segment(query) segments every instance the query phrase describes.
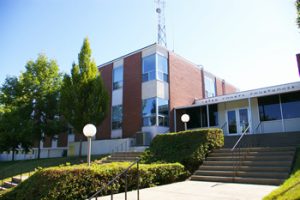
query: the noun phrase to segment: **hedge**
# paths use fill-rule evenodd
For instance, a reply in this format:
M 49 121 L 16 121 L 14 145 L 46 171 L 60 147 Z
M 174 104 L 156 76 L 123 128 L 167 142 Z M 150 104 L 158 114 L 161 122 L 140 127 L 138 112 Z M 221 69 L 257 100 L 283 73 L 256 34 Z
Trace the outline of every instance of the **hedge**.
M 111 163 L 100 165 L 94 164 L 90 167 L 84 165 L 57 167 L 43 169 L 37 172 L 25 181 L 20 184 L 10 192 L 4 194 L 1 199 L 6 200 L 54 200 L 85 199 L 89 197 L 101 188 L 130 165 L 130 163 Z M 185 180 L 189 174 L 180 163 L 175 163 L 173 164 L 152 164 L 150 165 L 140 164 L 140 188 L 142 188 Z M 131 190 L 136 188 L 137 178 L 136 180 L 137 171 L 136 167 L 134 167 L 128 171 L 128 189 Z M 125 182 L 124 178 L 120 178 L 116 183 L 104 191 L 103 195 L 110 194 L 110 189 L 113 189 L 114 193 L 122 192 L 124 189 Z
M 147 163 L 159 162 L 166 163 L 171 163 L 178 162 L 182 164 L 192 173 L 196 170 L 205 158 L 208 153 L 213 149 L 222 147 L 224 144 L 224 138 L 222 129 L 212 128 L 207 129 L 201 129 L 184 131 L 175 133 L 171 133 L 158 135 L 154 138 L 148 150 L 146 150 L 142 156 L 142 162 Z

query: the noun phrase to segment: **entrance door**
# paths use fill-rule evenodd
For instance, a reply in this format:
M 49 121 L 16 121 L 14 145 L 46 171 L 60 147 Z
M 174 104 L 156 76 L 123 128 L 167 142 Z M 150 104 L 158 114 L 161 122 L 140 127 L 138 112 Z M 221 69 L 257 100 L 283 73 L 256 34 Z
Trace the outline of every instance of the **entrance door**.
M 244 132 L 247 128 L 249 125 L 249 119 L 248 112 L 248 108 L 238 108 L 240 109 L 231 110 L 227 111 L 228 132 L 230 134 L 240 134 Z M 249 129 L 246 131 L 249 132 Z

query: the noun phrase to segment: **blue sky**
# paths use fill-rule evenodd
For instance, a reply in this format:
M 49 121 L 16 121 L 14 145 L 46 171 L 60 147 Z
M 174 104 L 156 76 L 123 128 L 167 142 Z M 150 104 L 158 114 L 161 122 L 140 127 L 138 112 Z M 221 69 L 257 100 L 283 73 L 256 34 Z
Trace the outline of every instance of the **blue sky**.
M 295 54 L 300 52 L 300 31 L 295 24 L 296 14 L 293 0 L 186 0 L 167 0 L 166 11 L 166 21 L 168 48 L 194 63 L 203 65 L 206 70 L 211 72 L 244 90 L 296 81 L 300 81 L 297 69 Z M 50 58 L 56 60 L 62 72 L 69 73 L 73 61 L 77 62 L 77 56 L 80 50 L 84 37 L 89 37 L 93 53 L 93 57 L 98 65 L 153 43 L 156 41 L 156 17 L 154 0 L 62 0 L 0 0 L 0 85 L 4 82 L 6 75 L 18 76 L 29 59 L 36 60 L 38 53 L 45 53 Z

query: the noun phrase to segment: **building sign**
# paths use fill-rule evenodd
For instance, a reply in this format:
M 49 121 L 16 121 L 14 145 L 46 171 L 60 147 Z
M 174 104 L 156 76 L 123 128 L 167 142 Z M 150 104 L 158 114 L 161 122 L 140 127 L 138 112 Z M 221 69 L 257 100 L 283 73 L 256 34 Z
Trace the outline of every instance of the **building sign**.
M 227 95 L 220 96 L 204 99 L 194 101 L 196 105 L 201 105 L 214 104 L 224 102 L 239 100 L 249 98 L 265 96 L 290 92 L 295 91 L 299 91 L 300 89 L 300 82 L 295 82 L 297 83 L 292 83 L 281 85 L 269 87 L 241 92 L 231 94 Z

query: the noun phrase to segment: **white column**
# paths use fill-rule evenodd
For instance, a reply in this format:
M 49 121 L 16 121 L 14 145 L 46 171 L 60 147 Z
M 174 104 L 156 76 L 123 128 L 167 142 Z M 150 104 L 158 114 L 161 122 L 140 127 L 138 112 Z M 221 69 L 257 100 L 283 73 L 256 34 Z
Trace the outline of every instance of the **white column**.
M 251 102 L 251 98 L 248 98 L 248 102 L 249 112 L 249 117 L 250 115 L 249 120 L 250 129 L 249 133 L 252 134 L 253 133 L 252 126 L 253 128 L 252 120 L 253 122 L 252 117 L 252 109 Z
M 176 109 L 174 107 L 174 132 L 177 132 L 176 121 Z
M 206 105 L 207 111 L 207 121 L 208 125 L 207 123 L 209 129 L 210 126 L 209 115 L 209 105 Z

